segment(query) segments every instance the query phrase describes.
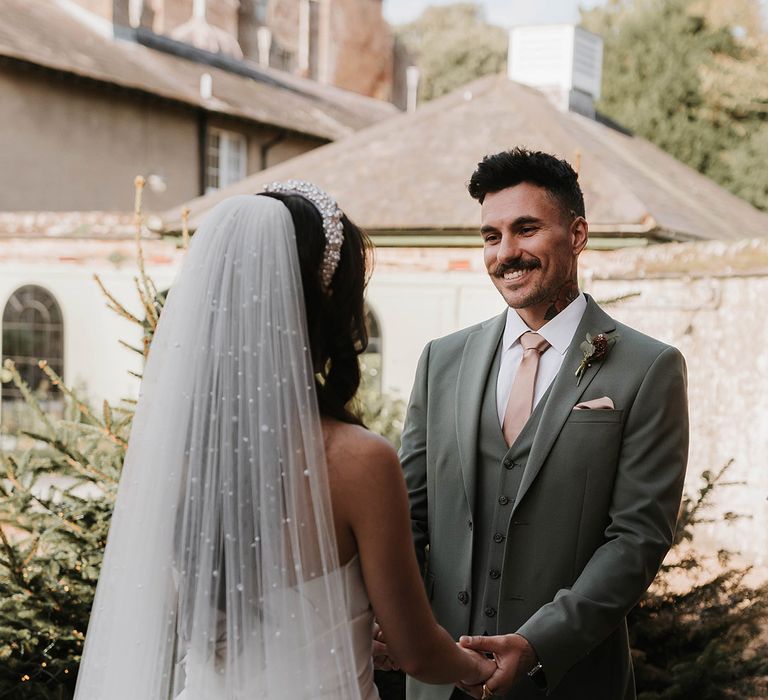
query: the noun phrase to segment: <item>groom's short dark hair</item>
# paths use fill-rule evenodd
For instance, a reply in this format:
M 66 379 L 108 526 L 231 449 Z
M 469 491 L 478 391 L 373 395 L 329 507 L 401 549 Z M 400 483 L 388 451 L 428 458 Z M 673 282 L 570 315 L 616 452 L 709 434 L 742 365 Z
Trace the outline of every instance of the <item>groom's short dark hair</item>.
M 526 182 L 543 188 L 548 191 L 566 215 L 585 216 L 584 201 L 577 174 L 568 162 L 544 152 L 517 147 L 510 150 L 487 156 L 479 163 L 470 180 L 468 187 L 470 195 L 482 204 L 486 195 Z

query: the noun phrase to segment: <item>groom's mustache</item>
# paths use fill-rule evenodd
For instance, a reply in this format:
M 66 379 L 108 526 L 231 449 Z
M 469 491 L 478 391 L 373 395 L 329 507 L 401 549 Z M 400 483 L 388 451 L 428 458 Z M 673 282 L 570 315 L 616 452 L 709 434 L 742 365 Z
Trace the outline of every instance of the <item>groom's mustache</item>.
M 533 270 L 541 267 L 541 262 L 534 258 L 530 259 L 517 258 L 505 263 L 501 263 L 492 268 L 490 272 L 491 276 L 498 278 L 502 278 L 507 272 L 511 272 L 525 270 Z

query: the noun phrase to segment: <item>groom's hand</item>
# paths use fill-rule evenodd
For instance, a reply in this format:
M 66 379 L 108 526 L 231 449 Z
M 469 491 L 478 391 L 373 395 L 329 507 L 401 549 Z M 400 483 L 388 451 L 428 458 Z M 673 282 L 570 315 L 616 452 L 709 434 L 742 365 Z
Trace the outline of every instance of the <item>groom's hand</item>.
M 536 664 L 536 654 L 527 640 L 519 634 L 509 634 L 494 636 L 462 636 L 459 641 L 460 646 L 477 651 L 493 654 L 498 668 L 485 683 L 487 689 L 494 695 L 506 695 Z M 473 686 L 471 694 L 475 697 L 481 697 L 477 692 L 477 688 Z

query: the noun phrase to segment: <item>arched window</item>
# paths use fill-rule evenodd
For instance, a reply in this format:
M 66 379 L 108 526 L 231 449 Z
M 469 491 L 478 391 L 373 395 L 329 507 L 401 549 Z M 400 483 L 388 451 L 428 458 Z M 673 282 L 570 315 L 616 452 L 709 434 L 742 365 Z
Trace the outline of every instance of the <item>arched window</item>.
M 361 363 L 363 371 L 363 382 L 365 387 L 373 389 L 380 392 L 382 388 L 382 341 L 380 325 L 377 317 L 370 307 L 366 304 L 366 323 L 368 331 L 368 345 L 366 351 L 361 357 Z
M 43 400 L 54 398 L 52 385 L 37 364 L 41 360 L 46 360 L 51 368 L 61 376 L 63 369 L 63 321 L 60 308 L 54 297 L 47 290 L 35 285 L 27 285 L 18 289 L 12 294 L 3 311 L 2 324 L 2 359 L 10 358 L 27 384 Z M 2 384 L 2 402 L 21 400 L 20 391 L 11 383 Z

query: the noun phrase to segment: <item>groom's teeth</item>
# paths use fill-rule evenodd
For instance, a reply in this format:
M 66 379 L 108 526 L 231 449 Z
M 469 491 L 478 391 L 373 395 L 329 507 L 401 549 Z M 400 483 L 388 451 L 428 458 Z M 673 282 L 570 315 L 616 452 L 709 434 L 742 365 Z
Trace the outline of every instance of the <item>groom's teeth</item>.
M 504 274 L 504 280 L 512 280 L 517 279 L 521 277 L 525 274 L 526 270 L 519 270 L 515 271 L 508 272 Z

